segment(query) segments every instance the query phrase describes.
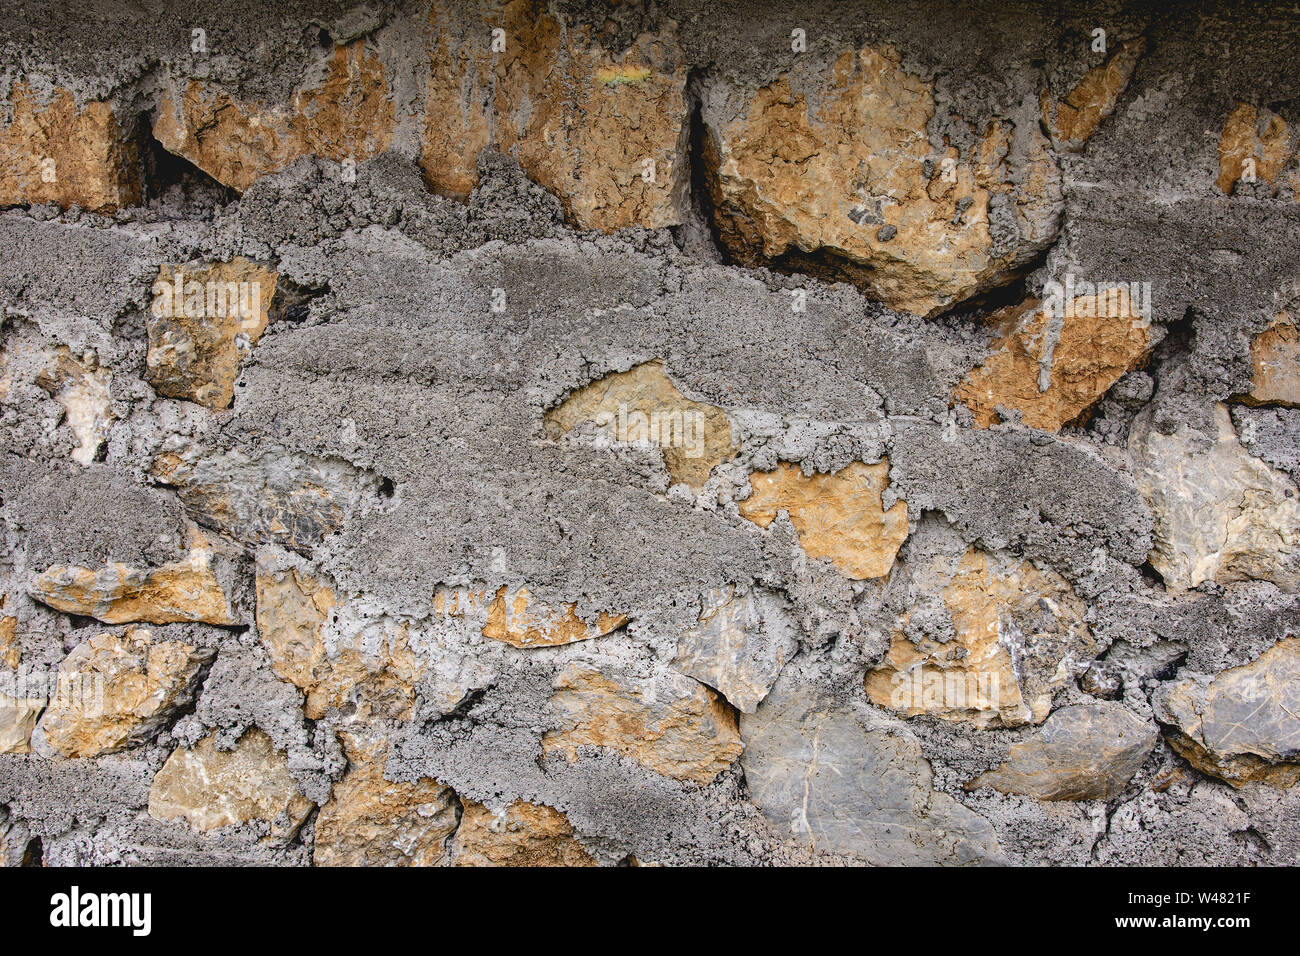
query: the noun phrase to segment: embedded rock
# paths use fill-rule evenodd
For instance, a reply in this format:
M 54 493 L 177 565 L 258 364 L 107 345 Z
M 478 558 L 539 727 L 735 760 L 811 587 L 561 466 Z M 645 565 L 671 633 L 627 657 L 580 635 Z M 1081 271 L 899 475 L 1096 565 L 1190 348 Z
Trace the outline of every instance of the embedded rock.
M 560 646 L 609 634 L 628 622 L 627 615 L 601 613 L 590 624 L 577 616 L 575 604 L 565 604 L 558 610 L 542 604 L 534 599 L 528 589 L 522 587 L 510 593 L 503 586 L 498 591 L 487 612 L 487 620 L 482 629 L 483 636 L 521 648 Z
M 31 752 L 30 741 L 38 719 L 46 704 L 44 695 L 36 696 L 31 693 L 33 688 L 27 687 L 16 675 L 0 674 L 0 754 L 26 754 Z
M 635 684 L 614 679 L 577 663 L 557 675 L 551 705 L 556 715 L 556 727 L 543 737 L 543 752 L 560 752 L 571 762 L 578 758 L 578 747 L 604 747 L 624 755 L 665 776 L 707 785 L 734 762 L 742 748 L 734 716 L 714 692 L 686 677 L 665 671 L 648 681 Z
M 715 466 L 734 457 L 738 450 L 732 438 L 731 422 L 721 408 L 691 400 L 684 396 L 664 373 L 662 361 L 654 360 L 636 366 L 625 372 L 612 373 L 571 393 L 562 404 L 546 412 L 544 418 L 548 434 L 554 439 L 586 422 L 598 426 L 604 442 L 660 447 L 671 482 L 683 482 L 698 490 L 703 486 Z
M 883 45 L 842 54 L 827 73 L 808 73 L 800 66 L 751 94 L 737 113 L 734 106 L 737 90 L 706 88 L 703 116 L 708 128 L 703 152 L 722 241 L 741 263 L 755 265 L 785 256 L 828 254 L 889 307 L 930 316 L 1007 280 L 1056 237 L 1063 209 L 1060 172 L 1047 139 L 1036 128 L 1014 137 L 1012 124 L 995 120 L 985 130 L 970 130 L 973 145 L 963 154 L 954 147 L 935 148 L 926 130 L 937 109 L 932 84 L 906 71 L 896 50 Z
M 1072 90 L 1057 103 L 1045 92 L 1041 99 L 1044 126 L 1050 131 L 1053 144 L 1058 150 L 1078 152 L 1106 118 L 1110 116 L 1128 85 L 1138 61 L 1146 50 L 1146 38 L 1139 37 L 1121 44 L 1117 51 L 1102 65 L 1089 70 Z
M 137 147 L 122 128 L 109 103 L 92 101 L 79 105 L 71 91 L 56 87 L 50 97 L 36 94 L 29 85 L 19 82 L 13 86 L 0 121 L 0 207 L 53 202 L 63 207 L 78 206 L 104 214 L 140 202 L 140 178 Z
M 1073 298 L 1059 312 L 1045 305 L 1013 306 L 1002 314 L 1012 327 L 992 344 L 990 357 L 964 379 L 953 395 L 973 412 L 977 426 L 986 428 L 1000 421 L 999 407 L 1020 412 L 1024 425 L 1056 432 L 1085 413 L 1127 372 L 1142 363 L 1155 343 L 1149 322 L 1124 288 L 1112 288 Z
M 348 512 L 365 499 L 375 500 L 381 479 L 340 459 L 327 459 L 294 454 L 275 447 L 261 448 L 253 456 L 237 450 L 209 454 L 190 442 L 170 441 L 152 465 L 153 478 L 178 489 L 181 500 L 198 523 L 215 529 L 246 545 L 273 544 L 306 553 L 341 528 Z
M 754 588 L 738 590 L 735 586 L 705 594 L 698 625 L 681 634 L 673 666 L 685 674 L 719 691 L 741 713 L 752 713 L 776 680 L 782 667 L 798 648 L 798 626 L 784 604 L 776 595 Z
M 329 800 L 323 805 L 317 818 L 313 862 L 318 866 L 432 866 L 445 862 L 448 840 L 457 829 L 459 805 L 454 791 L 429 778 L 422 778 L 413 783 L 388 781 L 383 774 L 389 746 L 383 738 L 371 740 L 343 732 L 340 737 L 349 762 L 348 772 L 333 787 Z
M 266 328 L 269 308 L 276 289 L 277 273 L 242 258 L 188 270 L 182 265 L 163 264 L 153 288 L 154 298 L 148 323 L 147 379 L 159 395 L 195 402 L 213 410 L 230 407 L 241 360 L 245 359 Z
M 9 603 L 8 595 L 0 594 L 0 666 L 13 670 L 18 668 L 20 661 L 20 645 L 17 638 L 17 627 L 18 621 L 16 617 L 3 613 Z
M 946 794 L 934 791 L 931 769 L 914 737 L 905 728 L 876 722 L 830 700 L 821 689 L 782 680 L 754 714 L 740 718 L 745 750 L 741 760 L 751 797 L 776 830 L 813 849 L 852 856 L 873 865 L 968 865 L 998 861 L 1001 853 L 990 823 Z
M 463 200 L 477 184 L 477 157 L 489 145 L 515 157 L 529 177 L 557 196 L 569 219 L 580 227 L 610 231 L 631 226 L 651 228 L 679 225 L 689 173 L 685 157 L 688 128 L 685 70 L 673 28 L 637 34 L 620 53 L 607 52 L 585 27 L 563 27 L 539 0 L 514 0 L 490 5 L 491 11 L 462 28 L 470 38 L 458 38 L 452 21 L 461 14 L 450 4 L 438 2 L 432 5 L 429 27 L 430 68 L 425 101 L 425 126 L 420 163 L 431 189 Z M 502 49 L 493 50 L 491 28 L 500 24 Z
M 923 597 L 899 620 L 884 661 L 866 675 L 866 693 L 871 702 L 909 717 L 923 714 L 972 723 L 979 727 L 1005 727 L 1042 723 L 1050 711 L 1053 696 L 1095 655 L 1096 645 L 1085 621 L 1087 609 L 1064 578 L 1030 563 L 1001 558 L 973 548 L 960 555 L 942 555 L 915 573 L 910 586 Z M 939 595 L 937 603 L 926 596 Z
M 1231 195 L 1238 181 L 1250 183 L 1262 181 L 1273 185 L 1296 154 L 1296 146 L 1283 119 L 1267 107 L 1260 108 L 1240 102 L 1226 120 L 1218 145 L 1219 174 L 1215 184 L 1223 193 Z
M 164 148 L 188 160 L 222 184 L 242 192 L 260 177 L 282 170 L 303 155 L 313 155 L 340 162 L 350 160 L 357 163 L 382 153 L 391 146 L 394 128 L 394 103 L 381 59 L 366 51 L 364 40 L 335 48 L 322 81 L 301 85 L 287 105 L 248 103 L 196 80 L 165 92 L 153 124 L 153 135 Z
M 463 814 L 452 845 L 450 861 L 453 866 L 487 867 L 589 867 L 599 865 L 577 839 L 565 815 L 549 806 L 517 801 L 499 813 L 472 801 L 465 801 Z
M 36 383 L 56 400 L 64 409 L 66 422 L 79 443 L 70 456 L 80 465 L 88 465 L 97 459 L 106 440 L 112 421 L 110 386 L 112 377 L 108 370 L 100 367 L 93 356 L 85 360 L 78 360 L 65 348 L 58 348 L 53 356 L 52 367 L 37 376 Z
M 276 674 L 306 692 L 305 715 L 313 721 L 325 717 L 329 709 L 355 706 L 355 716 L 385 719 L 409 718 L 422 668 L 410 646 L 408 624 L 383 618 L 359 620 L 337 613 L 338 599 L 329 583 L 294 569 L 275 571 L 259 564 L 256 578 L 258 631 Z
M 888 459 L 872 465 L 855 462 L 836 473 L 805 476 L 798 466 L 781 461 L 774 471 L 751 473 L 752 496 L 738 504 L 740 515 L 766 529 L 781 511 L 787 514 L 799 537 L 800 543 L 810 558 L 828 558 L 842 574 L 857 581 L 887 574 L 908 531 L 907 504 L 899 499 L 886 511 L 881 497 L 888 484 Z
M 200 679 L 216 652 L 177 641 L 157 641 L 149 630 L 129 627 L 123 634 L 101 634 L 75 647 L 58 668 L 58 689 L 41 718 L 37 732 L 46 747 L 65 757 L 98 757 L 147 742 L 179 712 L 193 702 Z
M 1277 315 L 1270 327 L 1256 336 L 1251 346 L 1253 373 L 1247 400 L 1253 404 L 1276 404 L 1300 408 L 1300 332 L 1286 312 Z
M 1228 582 L 1254 579 L 1271 581 L 1290 591 L 1300 587 L 1300 494 L 1290 478 L 1248 453 L 1238 441 L 1227 406 L 1219 404 L 1214 409 L 1215 436 L 1207 449 L 1201 435 L 1186 425 L 1167 435 L 1153 425 L 1153 411 L 1143 412 L 1134 422 L 1129 445 L 1136 462 L 1135 477 L 1155 519 L 1154 544 L 1149 559 L 1171 591 L 1181 592 L 1207 581 Z
M 288 841 L 305 820 L 314 804 L 299 792 L 283 752 L 276 750 L 269 736 L 257 727 L 245 732 L 232 750 L 217 750 L 214 735 L 199 741 L 193 748 L 180 748 L 173 752 L 153 779 L 148 798 L 148 814 L 161 821 L 181 820 L 196 831 L 206 833 L 228 826 L 251 823 L 271 825 L 272 837 Z
M 1157 700 L 1157 716 L 1166 726 L 1166 738 L 1173 748 L 1199 770 L 1239 787 L 1253 781 L 1287 789 L 1300 780 L 1300 637 L 1286 637 L 1269 648 L 1254 661 L 1224 671 L 1212 677 L 1193 676 L 1167 687 Z
M 32 591 L 34 597 L 59 611 L 91 617 L 108 624 L 139 623 L 164 624 L 182 622 L 201 622 L 219 625 L 234 625 L 237 621 L 229 600 L 213 569 L 213 552 L 206 542 L 198 540 L 185 558 L 150 569 L 134 568 L 121 563 L 111 563 L 100 569 L 55 564 L 36 576 Z
M 1159 734 L 1150 722 L 1139 719 L 1126 706 L 1101 701 L 1097 704 L 1068 706 L 1056 710 L 1032 737 L 1012 745 L 1009 759 L 999 767 L 985 773 L 965 785 L 969 791 L 987 785 L 1003 793 L 1025 794 L 1040 800 L 1109 800 L 1119 796 L 1155 746 Z

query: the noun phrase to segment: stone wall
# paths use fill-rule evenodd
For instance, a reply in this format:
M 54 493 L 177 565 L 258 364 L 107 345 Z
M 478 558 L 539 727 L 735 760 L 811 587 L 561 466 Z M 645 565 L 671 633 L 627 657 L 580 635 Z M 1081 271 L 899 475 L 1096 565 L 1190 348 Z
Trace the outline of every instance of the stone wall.
M 898 863 L 1277 864 L 1300 862 L 1300 213 L 1300 16 L 1284 7 L 1238 3 L 1043 5 L 1017 2 L 510 2 L 91 4 L 56 17 L 27 1 L 0 3 L 0 859 L 8 864 L 595 865 Z

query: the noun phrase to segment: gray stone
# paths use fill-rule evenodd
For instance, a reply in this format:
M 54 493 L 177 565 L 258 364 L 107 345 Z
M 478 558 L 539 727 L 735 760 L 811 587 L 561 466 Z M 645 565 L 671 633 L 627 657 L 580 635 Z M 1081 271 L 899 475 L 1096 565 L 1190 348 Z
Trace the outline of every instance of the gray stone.
M 1023 794 L 1042 800 L 1109 800 L 1119 795 L 1153 749 L 1159 734 L 1150 722 L 1141 720 L 1121 704 L 1108 703 L 1064 707 L 1055 711 L 1034 735 L 1012 746 L 1009 761 L 966 784 L 967 789 L 989 786 L 1001 792 Z
M 1256 780 L 1282 788 L 1292 787 L 1300 777 L 1300 638 L 1290 637 L 1278 642 L 1250 663 L 1226 670 L 1212 677 L 1196 674 L 1165 688 L 1157 697 L 1157 717 L 1167 725 L 1166 736 L 1172 747 L 1198 769 L 1239 787 Z
M 819 688 L 783 679 L 753 715 L 742 716 L 741 730 L 746 749 L 741 759 L 752 798 L 777 830 L 814 849 L 852 856 L 875 865 L 966 865 L 997 862 L 1001 852 L 989 823 L 952 797 L 933 789 L 931 769 L 914 737 L 900 723 L 864 719 L 848 707 L 834 704 Z

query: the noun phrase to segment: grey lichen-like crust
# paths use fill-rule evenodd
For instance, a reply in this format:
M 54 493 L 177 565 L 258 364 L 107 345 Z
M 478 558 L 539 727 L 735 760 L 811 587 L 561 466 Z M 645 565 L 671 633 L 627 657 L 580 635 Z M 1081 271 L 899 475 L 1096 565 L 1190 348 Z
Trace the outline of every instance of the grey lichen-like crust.
M 1294 716 L 1300 622 L 1300 399 L 1252 398 L 1262 363 L 1296 377 L 1300 274 L 1300 16 L 1267 4 L 861 3 L 532 3 L 233 3 L 129 15 L 106 1 L 56 20 L 24 0 L 0 2 L 0 431 L 0 863 L 284 865 L 375 860 L 712 864 L 1300 864 L 1300 750 Z M 85 688 L 184 679 L 178 705 L 111 736 L 129 745 L 67 758 L 47 746 L 38 676 L 83 661 Z M 733 431 L 702 480 L 682 480 L 659 447 L 612 433 L 619 414 L 549 430 L 547 414 L 575 396 L 595 409 L 611 376 L 639 369 L 639 392 L 688 430 L 694 414 L 723 412 Z M 275 278 L 265 323 L 154 322 L 159 271 L 231 263 Z M 1140 322 L 1096 312 L 1037 333 L 1031 316 L 1065 280 L 1148 290 Z M 31 110 L 84 136 L 86 151 L 59 157 L 57 187 L 128 197 L 90 209 L 42 186 Z M 210 366 L 191 357 L 217 340 L 232 371 L 228 408 L 165 392 Z M 89 641 L 131 628 L 148 664 L 89 654 Z M 899 165 L 873 170 L 845 116 L 858 118 Z M 234 767 L 258 786 L 197 795 L 191 779 L 228 780 Z M 430 72 L 446 39 L 464 52 L 452 83 Z M 554 23 L 514 36 L 493 60 L 491 24 Z M 895 82 L 873 89 L 852 65 L 868 55 Z M 1097 114 L 1086 134 L 1063 135 L 1067 110 Z M 460 826 L 477 803 L 512 827 Z M 663 135 L 655 165 L 619 152 Z M 825 200 L 865 232 L 811 214 Z M 946 157 L 967 199 L 946 192 Z

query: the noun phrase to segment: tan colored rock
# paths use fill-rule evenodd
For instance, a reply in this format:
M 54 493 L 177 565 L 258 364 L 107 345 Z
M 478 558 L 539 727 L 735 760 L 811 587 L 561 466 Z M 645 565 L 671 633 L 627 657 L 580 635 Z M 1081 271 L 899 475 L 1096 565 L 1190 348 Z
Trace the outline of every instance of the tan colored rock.
M 57 692 L 40 720 L 39 733 L 51 750 L 65 757 L 95 757 L 120 751 L 148 741 L 183 708 L 192 703 L 205 666 L 215 656 L 213 651 L 174 641 L 157 642 L 149 630 L 129 627 L 123 634 L 101 634 L 77 646 L 59 666 Z
M 1159 735 L 1150 720 L 1141 720 L 1122 704 L 1104 701 L 1092 704 L 1069 706 L 1055 710 L 1036 734 L 1012 745 L 1009 759 L 998 768 L 982 774 L 965 785 L 967 791 L 989 786 L 1003 793 L 1025 794 L 1040 800 L 1109 800 L 1118 797 L 1154 748 Z
M 602 613 L 590 625 L 576 615 L 576 604 L 566 603 L 558 610 L 540 603 L 533 598 L 527 588 L 522 587 L 508 594 L 504 585 L 498 591 L 488 610 L 487 621 L 482 630 L 484 636 L 519 648 L 559 646 L 606 635 L 623 626 L 629 620 L 626 615 Z
M 769 592 L 750 588 L 738 593 L 734 585 L 705 595 L 698 625 L 683 634 L 679 640 L 673 666 L 680 671 L 721 692 L 730 704 L 743 713 L 752 713 L 773 685 L 782 667 L 798 648 L 797 625 L 780 598 Z
M 599 865 L 575 837 L 573 829 L 564 815 L 551 807 L 520 801 L 513 803 L 499 814 L 478 803 L 465 801 L 463 815 L 452 846 L 451 864 L 455 866 L 486 867 L 590 867 Z
M 7 595 L 0 594 L 0 665 L 11 670 L 16 670 L 20 663 L 20 647 L 17 637 L 17 618 L 3 613 L 9 604 L 9 599 Z
M 163 396 L 191 401 L 212 409 L 227 409 L 233 400 L 234 384 L 241 364 L 266 329 L 270 305 L 276 291 L 277 273 L 241 257 L 232 261 L 191 269 L 178 265 L 164 264 L 153 287 L 154 298 L 148 323 L 147 381 Z
M 365 41 L 359 40 L 335 49 L 322 79 L 304 81 L 286 106 L 242 102 L 197 80 L 188 81 L 183 90 L 165 92 L 153 126 L 153 134 L 165 149 L 185 158 L 223 184 L 242 192 L 260 177 L 280 171 L 305 154 L 333 160 L 361 162 L 387 150 L 392 142 L 395 115 L 392 96 L 381 59 L 365 51 Z
M 1121 44 L 1114 54 L 1102 65 L 1089 70 L 1061 101 L 1055 103 L 1045 91 L 1041 99 L 1044 124 L 1050 132 L 1054 146 L 1060 150 L 1078 151 L 1113 112 L 1120 97 L 1126 89 L 1138 62 L 1146 48 L 1146 38 L 1140 37 Z
M 38 600 L 62 612 L 92 617 L 107 624 L 200 622 L 221 625 L 234 625 L 237 620 L 228 598 L 214 572 L 212 548 L 200 539 L 190 549 L 185 558 L 150 569 L 134 568 L 122 563 L 111 563 L 100 569 L 61 565 L 52 566 L 36 576 L 32 592 Z
M 1134 421 L 1129 445 L 1135 461 L 1134 477 L 1154 517 L 1154 545 L 1149 558 L 1171 592 L 1181 592 L 1208 581 L 1268 580 L 1287 590 L 1300 589 L 1300 492 L 1288 476 L 1248 453 L 1238 441 L 1227 406 L 1219 403 L 1213 412 L 1217 435 L 1207 449 L 1201 435 L 1186 426 L 1167 436 L 1153 426 L 1151 412 L 1144 412 Z
M 908 531 L 907 506 L 901 499 L 885 511 L 881 494 L 888 485 L 888 458 L 876 464 L 855 462 L 836 473 L 805 476 L 798 466 L 783 462 L 773 471 L 752 473 L 749 480 L 754 493 L 738 505 L 740 515 L 766 529 L 781 511 L 786 512 L 808 557 L 829 559 L 843 575 L 855 580 L 867 579 L 887 574 Z
M 0 721 L 0 753 L 26 754 L 30 752 L 30 739 L 37 720 L 46 703 L 44 696 L 35 696 L 17 672 L 21 659 L 20 647 L 17 637 L 17 617 L 0 615 L 0 669 Z M 7 596 L 0 594 L 0 612 L 4 611 L 8 602 Z
M 923 596 L 899 621 L 884 661 L 866 675 L 865 690 L 872 703 L 909 717 L 925 714 L 987 728 L 1041 723 L 1049 714 L 1054 692 L 1073 679 L 1075 669 L 1096 655 L 1096 645 L 1085 622 L 1086 606 L 1062 577 L 1028 563 L 1003 559 L 972 548 L 960 555 L 940 555 L 911 578 L 911 591 Z
M 612 678 L 576 663 L 557 676 L 551 705 L 556 715 L 556 728 L 543 737 L 543 751 L 561 753 L 572 763 L 580 746 L 605 747 L 632 758 L 650 769 L 676 779 L 708 784 L 735 761 L 742 749 L 734 715 L 714 692 L 686 677 L 666 671 L 649 683 L 628 684 Z
M 24 83 L 15 83 L 4 111 L 11 117 L 0 123 L 0 206 L 53 202 L 65 208 L 74 205 L 106 214 L 140 202 L 140 174 L 137 145 L 122 130 L 111 106 L 105 102 L 91 102 L 78 106 L 71 91 L 57 87 L 48 102 L 44 102 Z
M 1163 691 L 1156 701 L 1158 718 L 1166 725 L 1166 738 L 1174 749 L 1199 770 L 1239 787 L 1253 781 L 1287 789 L 1300 780 L 1300 637 L 1287 637 L 1275 644 L 1250 663 L 1226 670 L 1211 678 L 1192 676 Z
M 56 400 L 65 410 L 65 420 L 79 443 L 71 456 L 78 464 L 89 465 L 96 459 L 106 439 L 114 417 L 111 411 L 111 372 L 99 366 L 93 356 L 84 361 L 74 358 L 69 350 L 62 347 L 53 352 L 51 366 L 37 376 L 36 383 Z
M 715 466 L 734 457 L 739 449 L 733 441 L 730 420 L 721 408 L 687 399 L 665 374 L 662 361 L 656 359 L 636 366 L 625 372 L 611 373 L 571 393 L 563 402 L 543 415 L 548 435 L 554 439 L 584 423 L 595 423 L 608 443 L 656 446 L 660 448 L 672 483 L 684 482 L 697 490 L 703 486 Z
M 192 748 L 177 748 L 154 777 L 150 790 L 147 810 L 153 818 L 164 821 L 182 820 L 196 831 L 207 833 L 222 827 L 248 823 L 271 823 L 272 836 L 283 841 L 291 838 L 304 821 L 314 804 L 300 793 L 290 773 L 284 752 L 276 750 L 270 737 L 258 728 L 247 730 L 232 750 L 217 750 L 214 734 L 200 741 Z
M 687 135 L 686 71 L 672 26 L 635 36 L 623 52 L 611 56 L 583 27 L 563 28 L 541 0 L 513 0 L 493 4 L 466 24 L 453 5 L 441 1 L 432 6 L 429 30 L 430 73 L 426 90 L 425 127 L 420 163 L 431 189 L 463 199 L 477 183 L 477 155 L 489 145 L 515 156 L 529 177 L 556 195 L 573 223 L 582 227 L 610 231 L 636 225 L 653 228 L 680 224 L 683 195 L 690 176 L 685 159 Z M 505 31 L 505 51 L 492 52 L 490 30 L 499 26 Z
M 319 866 L 431 866 L 443 863 L 446 857 L 448 840 L 457 828 L 459 804 L 453 790 L 427 777 L 413 783 L 389 781 L 382 776 L 389 748 L 386 739 L 368 739 L 349 733 L 339 735 L 350 764 L 344 777 L 334 784 L 330 798 L 322 807 L 316 822 L 313 862 Z
M 422 668 L 410 646 L 408 625 L 384 619 L 355 627 L 350 619 L 335 627 L 337 598 L 329 582 L 295 570 L 273 571 L 259 563 L 256 578 L 258 631 L 276 674 L 306 692 L 305 714 L 312 720 L 323 718 L 329 709 L 354 704 L 360 718 L 408 719 L 415 700 L 415 690 Z
M 1221 135 L 1218 148 L 1220 170 L 1216 185 L 1222 192 L 1230 195 L 1236 183 L 1249 173 L 1252 161 L 1255 180 L 1274 184 L 1296 153 L 1296 144 L 1288 132 L 1286 122 L 1271 110 L 1240 103 L 1228 117 Z
M 1251 347 L 1253 374 L 1247 400 L 1252 403 L 1277 404 L 1294 407 L 1300 406 L 1300 331 L 1286 312 L 1281 312 L 1275 318 L 1271 326 L 1255 338 Z
M 971 130 L 977 144 L 964 157 L 953 147 L 937 151 L 929 142 L 927 126 L 937 109 L 931 84 L 903 70 L 898 53 L 887 45 L 843 53 L 826 74 L 802 65 L 755 92 L 738 114 L 733 96 L 706 97 L 703 114 L 708 130 L 703 155 L 722 242 L 743 265 L 784 257 L 797 267 L 818 269 L 818 259 L 830 258 L 840 265 L 830 275 L 859 281 L 890 307 L 930 316 L 1007 280 L 1058 234 L 1063 207 L 1060 172 L 1047 139 L 1035 128 L 1013 141 L 1011 125 L 996 121 L 983 130 Z
M 31 752 L 31 738 L 38 719 L 47 702 L 45 697 L 32 692 L 38 689 L 33 687 L 18 674 L 0 672 L 0 753 L 27 754 Z
M 979 427 L 986 428 L 999 422 L 997 406 L 1019 411 L 1023 424 L 1053 432 L 1075 420 L 1100 400 L 1118 379 L 1145 360 L 1154 344 L 1148 319 L 1142 316 L 1125 288 L 1119 287 L 1098 294 L 1075 297 L 1059 315 L 1035 302 L 1007 309 L 1002 318 L 1011 320 L 1011 328 L 993 343 L 985 363 L 970 372 L 953 394 L 971 410 Z
M 39 717 L 45 705 L 45 699 L 11 695 L 0 692 L 0 754 L 15 754 L 22 755 L 31 753 L 30 740 Z

